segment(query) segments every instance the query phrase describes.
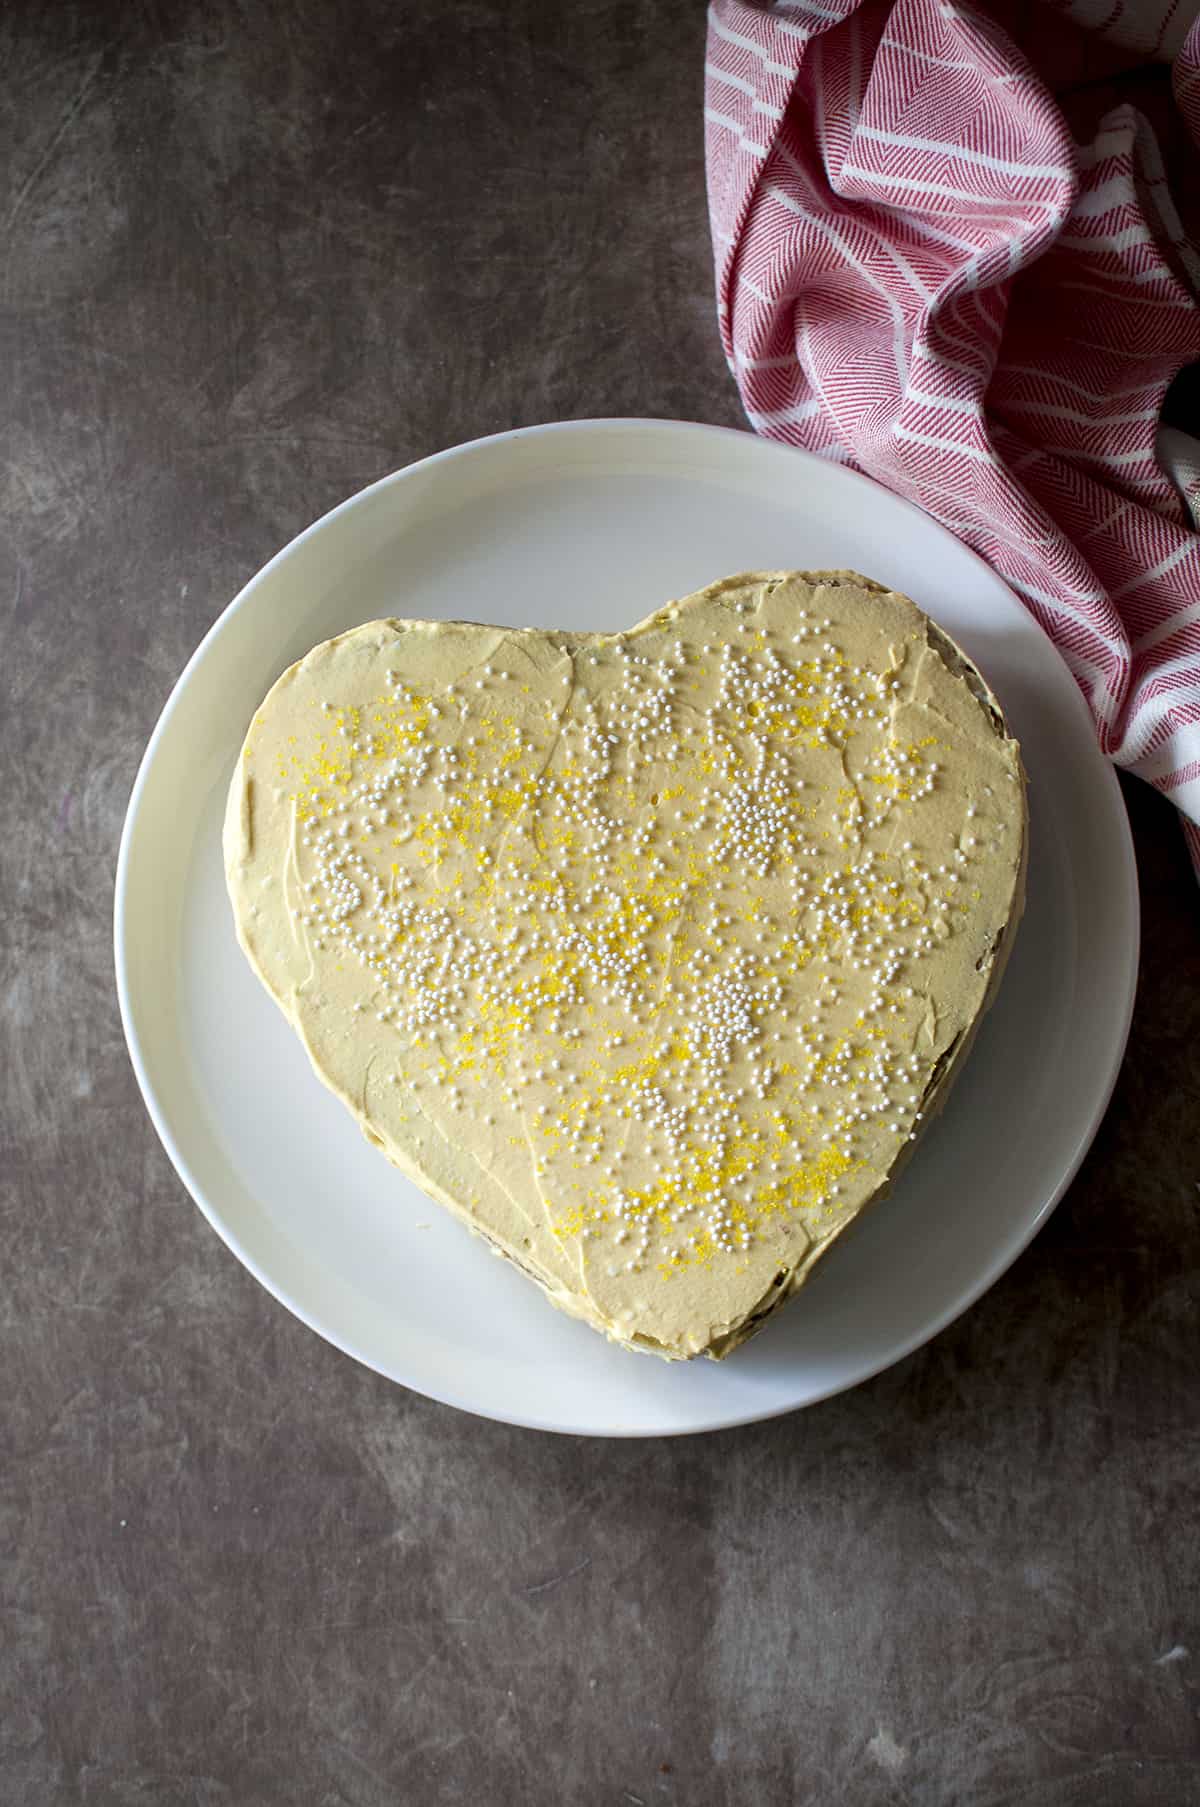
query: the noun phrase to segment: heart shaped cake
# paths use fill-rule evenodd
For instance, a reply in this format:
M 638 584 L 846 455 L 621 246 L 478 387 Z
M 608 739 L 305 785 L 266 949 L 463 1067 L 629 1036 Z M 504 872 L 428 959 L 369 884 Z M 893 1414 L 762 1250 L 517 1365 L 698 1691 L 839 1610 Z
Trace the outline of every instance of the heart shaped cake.
M 413 620 L 377 620 L 319 645 L 277 681 L 253 721 L 231 787 L 225 827 L 226 874 L 240 943 L 303 1041 L 315 1069 L 389 1159 L 538 1283 L 553 1302 L 630 1348 L 674 1358 L 726 1355 L 799 1287 L 840 1232 L 885 1191 L 951 1082 L 998 983 L 1022 902 L 1027 821 L 1021 756 L 994 699 L 968 658 L 906 598 L 848 572 L 737 575 L 663 608 L 628 632 L 595 636 Z

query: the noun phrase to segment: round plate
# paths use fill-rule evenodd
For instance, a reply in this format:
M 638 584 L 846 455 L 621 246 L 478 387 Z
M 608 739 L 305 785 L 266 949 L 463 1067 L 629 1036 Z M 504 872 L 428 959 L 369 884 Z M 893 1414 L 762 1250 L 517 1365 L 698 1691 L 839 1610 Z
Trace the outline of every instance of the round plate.
M 159 1135 L 185 1185 L 229 1247 L 279 1300 L 331 1342 L 391 1378 L 445 1402 L 502 1420 L 575 1433 L 648 1436 L 716 1428 L 776 1415 L 850 1387 L 920 1346 L 979 1296 L 1021 1252 L 1066 1187 L 1100 1122 L 1123 1052 L 1132 1005 L 1137 957 L 1137 890 L 1129 833 L 1115 776 L 1100 756 L 1084 701 L 1053 646 L 990 568 L 917 509 L 846 469 L 746 434 L 690 424 L 637 420 L 564 423 L 486 438 L 428 459 L 373 485 L 304 532 L 245 587 L 199 646 L 162 713 L 134 784 L 118 862 L 115 932 L 119 999 L 135 1071 Z M 626 1352 L 552 1309 L 525 1279 L 424 1197 L 364 1141 L 345 1109 L 314 1077 L 302 1047 L 239 953 L 223 883 L 219 829 L 226 789 L 250 716 L 277 675 L 318 641 L 375 617 L 398 615 L 613 631 L 721 576 L 749 568 L 856 568 L 910 595 L 962 644 L 993 684 L 1020 739 L 1030 778 L 1032 840 L 1027 910 L 1003 986 L 950 1101 L 895 1190 L 837 1245 L 795 1302 L 727 1363 L 668 1364 Z

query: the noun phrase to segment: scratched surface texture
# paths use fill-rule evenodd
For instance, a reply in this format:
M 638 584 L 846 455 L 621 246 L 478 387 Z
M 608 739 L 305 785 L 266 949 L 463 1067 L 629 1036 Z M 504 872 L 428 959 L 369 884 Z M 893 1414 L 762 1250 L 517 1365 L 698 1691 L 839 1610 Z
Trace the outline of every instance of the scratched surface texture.
M 1049 1228 L 985 1300 L 929 1348 L 853 1394 L 769 1427 L 653 1446 L 560 1440 L 476 1422 L 393 1388 L 322 1344 L 256 1286 L 192 1209 L 153 1136 L 125 1058 L 112 987 L 109 917 L 116 845 L 136 762 L 171 682 L 214 615 L 270 553 L 333 502 L 406 460 L 476 434 L 546 418 L 621 412 L 738 420 L 713 328 L 699 127 L 703 16 L 691 0 L 475 3 L 347 6 L 328 0 L 158 0 L 101 7 L 10 0 L 0 12 L 0 597 L 2 1409 L 0 1413 L 0 1804 L 4 1807 L 382 1807 L 409 1802 L 588 1807 L 895 1807 L 1175 1807 L 1199 1800 L 1197 1262 L 1200 1246 L 1200 914 L 1169 809 L 1130 791 L 1147 920 L 1142 985 L 1127 1066 L 1092 1156 Z M 1112 98 L 1077 54 L 1075 112 Z

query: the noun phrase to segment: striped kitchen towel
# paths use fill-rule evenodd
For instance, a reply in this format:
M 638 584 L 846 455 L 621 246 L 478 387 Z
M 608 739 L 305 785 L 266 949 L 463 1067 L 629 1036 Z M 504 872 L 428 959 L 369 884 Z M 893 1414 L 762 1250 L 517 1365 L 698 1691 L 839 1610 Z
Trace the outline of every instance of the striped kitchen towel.
M 705 111 L 709 193 L 723 343 L 751 424 L 760 432 L 855 466 L 918 503 L 990 562 L 1059 646 L 1087 697 L 1105 754 L 1144 777 L 1178 804 L 1200 873 L 1200 443 L 1158 428 L 1164 392 L 1181 367 L 1200 358 L 1200 258 L 1179 223 L 1149 125 L 1128 105 L 1107 113 L 1092 144 L 1078 146 L 1046 85 L 996 22 L 957 0 L 803 0 L 762 10 L 738 0 L 716 0 L 709 17 Z M 1200 20 L 1179 0 L 1149 0 L 1157 33 L 1135 0 L 1073 0 L 1071 17 L 1127 18 L 1135 34 L 1175 37 L 1174 94 L 1200 145 Z

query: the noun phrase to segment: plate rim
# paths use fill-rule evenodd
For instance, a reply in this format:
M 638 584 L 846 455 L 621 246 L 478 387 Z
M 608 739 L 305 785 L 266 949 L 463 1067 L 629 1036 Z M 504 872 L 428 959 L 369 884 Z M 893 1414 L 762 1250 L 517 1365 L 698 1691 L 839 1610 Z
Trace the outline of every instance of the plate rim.
M 1123 886 L 1117 906 L 1127 925 L 1127 950 L 1118 1023 L 1107 1068 L 1068 1163 L 1051 1193 L 1023 1230 L 986 1265 L 966 1292 L 854 1378 L 825 1386 L 804 1399 L 719 1415 L 701 1422 L 653 1428 L 620 1425 L 585 1429 L 531 1412 L 490 1410 L 455 1396 L 452 1390 L 402 1380 L 289 1295 L 264 1269 L 206 1195 L 168 1123 L 139 1032 L 126 947 L 131 889 L 132 850 L 143 801 L 161 746 L 185 690 L 212 643 L 275 570 L 340 517 L 392 487 L 448 461 L 538 436 L 651 431 L 733 440 L 821 469 L 869 492 L 881 490 L 922 526 L 954 542 L 1039 630 L 1045 651 L 1061 665 L 1080 709 L 1087 704 L 1060 651 L 996 570 L 933 516 L 864 473 L 740 428 L 662 417 L 600 416 L 540 423 L 476 437 L 404 464 L 337 502 L 290 539 L 247 579 L 206 630 L 166 696 L 139 762 L 123 819 L 114 879 L 113 942 L 117 998 L 124 1039 L 141 1096 L 157 1136 L 187 1194 L 231 1253 L 277 1303 L 330 1345 L 394 1385 L 481 1419 L 548 1433 L 622 1440 L 702 1435 L 775 1419 L 816 1405 L 871 1380 L 936 1339 L 1001 1279 L 1043 1228 L 1075 1178 L 1106 1115 L 1125 1056 L 1137 992 L 1141 931 L 1138 874 L 1132 835 L 1116 770 L 1093 740 L 1092 747 L 1120 852 Z

